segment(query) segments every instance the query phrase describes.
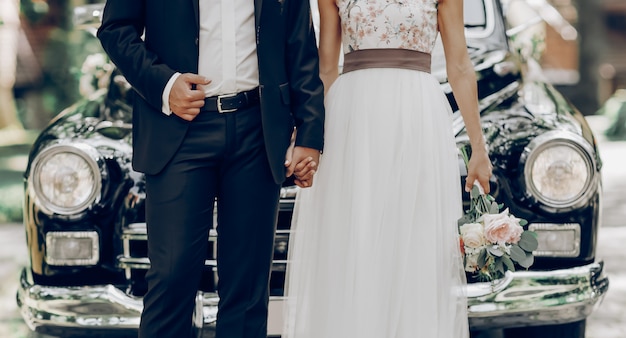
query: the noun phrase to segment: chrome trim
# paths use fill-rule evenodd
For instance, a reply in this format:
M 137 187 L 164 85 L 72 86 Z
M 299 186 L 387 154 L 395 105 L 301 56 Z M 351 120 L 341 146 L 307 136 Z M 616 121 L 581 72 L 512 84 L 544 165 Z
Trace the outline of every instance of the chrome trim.
M 60 266 L 89 266 L 96 265 L 99 261 L 100 246 L 98 233 L 95 231 L 52 231 L 46 233 L 45 242 L 46 243 L 45 250 L 45 260 L 49 265 Z M 90 238 L 93 245 L 91 251 L 91 259 L 57 259 L 49 256 L 48 253 L 50 248 L 55 247 L 52 242 L 53 238 L 73 238 L 77 239 L 82 238 Z
M 149 258 L 145 257 L 135 258 L 137 257 L 127 257 L 120 256 L 118 259 L 118 267 L 124 269 L 140 269 L 145 270 L 149 269 L 150 265 Z M 288 260 L 272 260 L 272 271 L 284 271 Z M 203 263 L 207 267 L 217 267 L 217 261 L 208 259 Z
M 35 202 L 41 209 L 45 213 L 50 215 L 56 213 L 62 215 L 70 215 L 79 213 L 90 207 L 94 204 L 100 201 L 102 188 L 104 179 L 108 176 L 104 162 L 103 156 L 93 147 L 84 143 L 74 142 L 62 142 L 55 143 L 45 148 L 37 154 L 31 164 L 31 168 L 28 178 L 28 192 L 33 198 Z M 94 178 L 94 182 L 95 186 L 87 199 L 79 205 L 72 207 L 64 207 L 56 205 L 42 195 L 38 176 L 38 172 L 39 166 L 51 157 L 60 153 L 71 153 L 83 158 L 92 171 Z
M 296 197 L 297 193 L 300 189 L 299 187 L 294 185 L 294 186 L 285 187 L 281 187 L 280 191 L 280 195 L 281 203 L 288 200 L 289 199 L 293 199 Z
M 470 328 L 475 329 L 484 329 L 534 325 L 547 325 L 571 322 L 584 319 L 599 305 L 608 288 L 608 279 L 603 272 L 603 262 L 574 268 L 551 271 L 526 271 L 508 272 L 505 278 L 495 283 L 479 283 L 467 285 Z M 23 270 L 17 296 L 17 301 L 25 321 L 32 330 L 42 333 L 51 328 L 70 331 L 74 329 L 91 330 L 112 330 L 137 329 L 141 311 L 143 307 L 141 298 L 130 296 L 111 285 L 75 287 L 53 287 L 34 285 L 28 281 L 27 271 Z M 217 296 L 213 293 L 199 293 L 196 298 L 196 316 L 193 321 L 196 327 L 202 322 L 202 330 L 210 331 L 214 328 L 217 309 Z M 269 335 L 278 335 L 282 326 L 282 307 L 283 297 L 270 297 Z M 202 312 L 202 321 L 197 317 Z
M 489 37 L 494 32 L 495 28 L 495 13 L 494 15 L 495 10 L 492 1 L 486 0 L 483 2 L 485 6 L 485 16 L 486 24 L 485 29 L 480 31 L 472 30 L 465 29 L 465 34 L 467 38 L 472 39 L 477 39 Z
M 37 285 L 31 282 L 25 268 L 21 273 L 20 284 L 17 294 L 17 302 L 24 320 L 31 330 L 38 332 L 46 332 L 51 328 L 67 329 L 69 332 L 73 329 L 113 329 L 117 330 L 134 329 L 138 328 L 142 307 L 142 299 L 130 296 L 111 285 L 76 287 L 56 287 Z
M 581 225 L 577 223 L 566 223 L 562 224 L 548 223 L 531 223 L 529 226 L 529 230 L 537 232 L 544 231 L 543 230 L 556 232 L 557 231 L 574 231 L 574 249 L 570 251 L 563 251 L 557 252 L 545 250 L 536 250 L 532 252 L 535 257 L 577 257 L 580 253 L 581 231 Z
M 467 288 L 470 328 L 475 329 L 482 329 L 548 325 L 566 323 L 585 319 L 600 303 L 608 289 L 608 278 L 603 272 L 603 261 L 584 266 L 567 269 L 548 271 L 524 271 L 508 272 L 504 278 L 494 283 L 481 283 L 469 284 Z
M 490 107 L 500 103 L 508 99 L 518 93 L 521 87 L 521 83 L 518 81 L 513 81 L 503 88 L 487 96 L 479 101 L 479 111 L 483 111 Z M 457 138 L 465 128 L 465 126 L 460 110 L 457 109 L 453 114 L 453 133 Z M 449 89 L 451 91 L 450 85 L 446 83 L 446 85 Z
M 508 29 L 506 32 L 507 37 L 511 38 L 520 33 L 533 26 L 543 22 L 543 20 L 540 16 L 536 16 L 524 23 L 514 27 Z
M 121 239 L 122 239 L 123 250 L 122 254 L 117 257 L 117 267 L 125 270 L 125 275 L 128 280 L 132 278 L 131 270 L 135 269 L 146 270 L 150 268 L 150 262 L 148 257 L 135 257 L 131 255 L 131 241 L 147 241 L 147 230 L 145 222 L 139 222 L 130 224 L 122 229 Z M 290 230 L 276 230 L 275 235 L 275 242 L 282 241 L 288 242 L 289 238 Z M 272 266 L 272 271 L 285 271 L 286 267 L 287 261 L 274 259 Z M 217 242 L 218 232 L 214 229 L 210 229 L 208 239 L 209 242 Z M 217 265 L 217 261 L 213 259 L 207 259 L 204 266 L 215 268 Z
M 146 241 L 147 239 L 147 226 L 145 222 L 140 222 L 138 223 L 133 223 L 124 228 L 121 236 L 122 240 L 131 241 L 129 240 Z M 216 229 L 210 229 L 209 234 L 208 241 L 216 241 L 218 235 Z M 276 230 L 276 238 L 282 238 L 290 234 L 290 230 Z M 125 251 L 126 255 L 130 252 Z
M 85 333 L 85 336 L 98 332 L 110 332 L 112 335 L 117 332 L 137 331 L 143 306 L 142 298 L 130 296 L 111 284 L 105 285 L 74 287 L 63 287 L 34 285 L 25 268 L 21 273 L 20 284 L 17 294 L 17 302 L 24 320 L 31 330 L 42 333 L 49 332 L 68 334 L 75 332 Z M 196 304 L 194 312 L 193 325 L 203 337 L 212 337 L 216 322 L 218 298 L 216 293 L 208 293 L 198 292 L 196 296 Z M 280 335 L 282 320 L 282 297 L 271 297 L 269 306 L 272 314 L 269 319 L 268 335 Z
M 525 196 L 534 198 L 555 213 L 568 211 L 574 209 L 584 206 L 595 193 L 600 178 L 597 172 L 597 166 L 594 149 L 582 136 L 563 130 L 552 130 L 538 136 L 533 139 L 525 148 L 520 157 L 520 163 L 524 174 Z M 589 177 L 579 195 L 567 201 L 560 202 L 548 199 L 544 197 L 538 192 L 533 187 L 530 170 L 531 171 L 532 162 L 540 151 L 555 144 L 567 146 L 579 152 L 581 156 L 586 162 L 589 172 Z

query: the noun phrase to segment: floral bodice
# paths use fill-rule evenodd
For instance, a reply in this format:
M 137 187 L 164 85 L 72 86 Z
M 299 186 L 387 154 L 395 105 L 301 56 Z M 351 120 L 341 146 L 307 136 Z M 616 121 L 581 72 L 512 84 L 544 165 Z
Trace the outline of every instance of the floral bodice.
M 415 50 L 426 53 L 431 53 L 434 46 L 438 31 L 437 22 L 437 0 L 336 0 L 341 19 L 343 46 L 344 53 L 364 49 L 393 48 Z

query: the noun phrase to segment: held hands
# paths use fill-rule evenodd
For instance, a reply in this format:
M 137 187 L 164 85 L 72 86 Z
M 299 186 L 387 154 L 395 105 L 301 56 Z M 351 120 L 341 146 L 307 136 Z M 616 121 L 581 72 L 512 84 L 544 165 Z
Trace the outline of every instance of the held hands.
M 302 188 L 312 187 L 313 183 L 313 179 L 319 162 L 320 152 L 319 150 L 307 147 L 295 146 L 295 130 L 292 136 L 292 141 L 286 153 L 285 167 L 287 168 L 286 176 L 289 177 L 295 174 L 295 181 L 296 185 Z
M 465 184 L 465 191 L 467 192 L 471 191 L 473 185 L 478 183 L 479 189 L 482 189 L 485 194 L 489 194 L 490 190 L 489 180 L 492 174 L 492 165 L 486 150 L 481 149 L 472 153 L 469 161 L 468 170 L 468 175 Z
M 192 121 L 199 114 L 200 110 L 204 105 L 204 98 L 205 94 L 202 88 L 203 85 L 208 85 L 211 81 L 200 75 L 190 73 L 180 74 L 174 82 L 169 95 L 169 100 L 170 110 L 176 115 L 186 121 Z

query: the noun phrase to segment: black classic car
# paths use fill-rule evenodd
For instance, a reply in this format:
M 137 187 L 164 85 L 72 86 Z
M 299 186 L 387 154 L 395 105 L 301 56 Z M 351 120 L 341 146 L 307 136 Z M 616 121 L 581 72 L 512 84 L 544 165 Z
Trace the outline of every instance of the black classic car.
M 514 0 L 466 0 L 465 19 L 468 48 L 477 74 L 482 122 L 494 167 L 491 183 L 492 195 L 515 215 L 527 220 L 529 229 L 537 234 L 539 245 L 534 253 L 535 261 L 529 270 L 509 272 L 503 278 L 490 283 L 478 282 L 468 275 L 469 322 L 475 336 L 484 330 L 503 329 L 507 337 L 584 337 L 586 318 L 601 301 L 608 288 L 608 279 L 603 273 L 603 264 L 595 257 L 597 233 L 601 219 L 601 163 L 594 137 L 581 113 L 540 76 L 540 69 L 511 41 L 524 31 L 525 26 L 511 27 L 506 14 Z M 131 168 L 131 104 L 134 94 L 124 79 L 109 62 L 97 66 L 98 75 L 85 82 L 105 85 L 60 113 L 39 136 L 32 148 L 25 176 L 24 221 L 31 264 L 22 271 L 17 298 L 24 319 L 33 331 L 62 336 L 131 334 L 137 330 L 146 285 L 144 276 L 150 264 L 147 254 L 144 208 L 145 195 L 144 176 Z M 281 310 L 292 210 L 298 189 L 290 180 L 282 187 L 272 275 L 269 327 L 270 335 L 280 335 Z M 216 251 L 217 233 L 213 230 L 208 235 L 209 247 L 192 322 L 200 336 L 211 336 L 217 315 L 216 272 Z M 454 111 L 457 107 L 446 80 L 441 46 L 434 53 L 433 74 L 439 78 Z M 468 143 L 463 123 L 457 110 L 453 126 L 459 148 Z M 100 6 L 80 8 L 83 23 L 97 25 Z M 467 172 L 459 156 L 461 173 Z

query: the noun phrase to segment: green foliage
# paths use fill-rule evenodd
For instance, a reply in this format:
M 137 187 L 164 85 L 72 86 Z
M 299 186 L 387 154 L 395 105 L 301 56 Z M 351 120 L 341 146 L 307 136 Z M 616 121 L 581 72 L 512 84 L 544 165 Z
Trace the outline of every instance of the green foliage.
M 49 7 L 46 1 L 20 0 L 20 9 L 22 16 L 26 18 L 30 23 L 36 23 L 44 19 L 49 12 Z
M 517 243 L 524 251 L 531 252 L 537 249 L 538 245 L 537 236 L 536 232 L 526 231 L 522 233 L 520 241 Z
M 9 222 L 22 222 L 22 205 L 23 187 L 21 183 L 13 183 L 11 184 L 0 185 L 0 223 Z

